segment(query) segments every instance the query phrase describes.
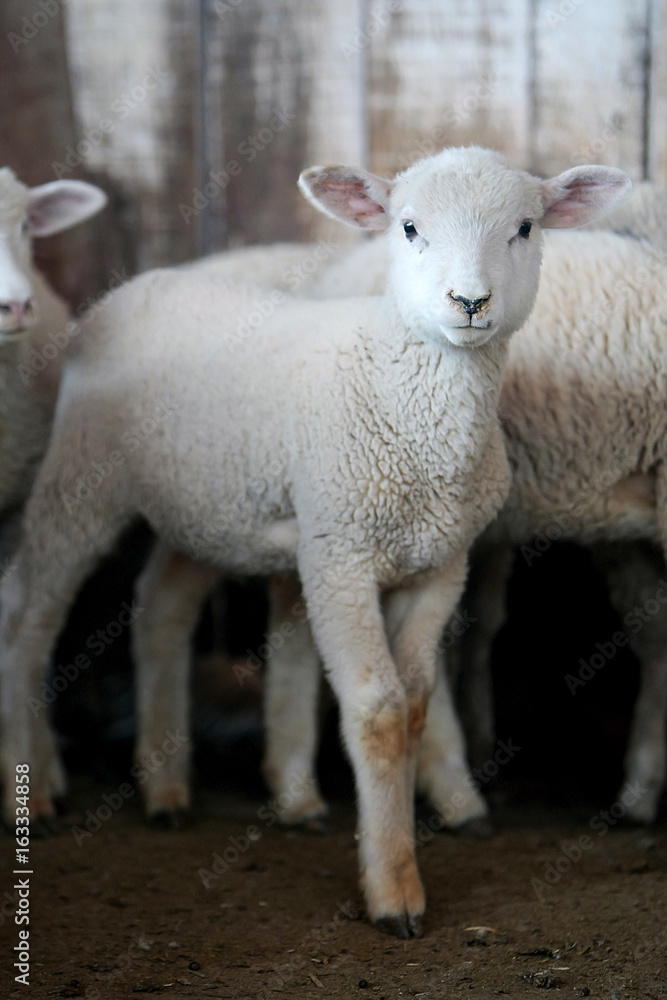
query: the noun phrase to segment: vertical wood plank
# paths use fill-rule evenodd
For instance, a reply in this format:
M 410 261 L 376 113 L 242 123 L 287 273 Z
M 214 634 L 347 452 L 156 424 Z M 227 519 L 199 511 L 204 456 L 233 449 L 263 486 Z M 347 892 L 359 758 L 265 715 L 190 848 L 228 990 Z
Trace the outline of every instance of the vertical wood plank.
M 530 12 L 528 0 L 451 0 L 447 5 L 434 0 L 372 0 L 363 28 L 369 47 L 369 121 L 372 170 L 387 175 L 446 145 L 480 144 L 497 148 L 519 167 L 527 164 L 529 145 L 529 109 L 527 98 L 531 68 L 530 51 Z
M 649 18 L 649 0 L 638 0 L 630 4 L 622 0 L 575 0 L 567 4 L 559 4 L 551 0 L 537 0 L 535 33 L 536 45 L 535 112 L 533 166 L 541 174 L 552 174 L 579 163 L 603 163 L 624 168 L 637 180 L 644 172 L 645 136 L 646 59 Z
M 148 0 L 140 5 L 132 0 L 89 0 L 68 6 L 68 33 L 74 100 L 80 131 L 77 146 L 84 151 L 83 160 L 90 169 L 108 172 L 125 194 L 124 221 L 136 241 L 137 269 L 191 259 L 197 248 L 197 215 L 184 219 L 178 204 L 191 205 L 197 177 L 196 122 L 197 90 L 197 5 L 170 0 Z
M 31 186 L 55 180 L 52 163 L 61 157 L 63 148 L 77 141 L 77 127 L 72 107 L 68 68 L 64 8 L 60 4 L 49 17 L 41 8 L 21 0 L 6 0 L 0 7 L 0 92 L 4 96 L 0 105 L 0 164 L 12 167 L 23 182 Z M 113 269 L 121 270 L 126 260 L 111 208 L 102 215 L 63 234 L 35 241 L 35 262 L 59 292 L 76 308 L 104 288 Z M 98 183 L 113 197 L 112 187 L 107 176 L 88 171 L 83 163 L 77 163 L 66 176 Z
M 275 0 L 270 4 L 257 0 L 208 0 L 206 29 L 207 153 L 212 189 L 217 175 L 220 191 L 210 199 L 211 250 L 226 241 L 231 245 L 315 237 L 334 230 L 342 242 L 342 231 L 312 211 L 295 188 L 298 175 L 304 167 L 317 162 L 357 162 L 365 160 L 363 101 L 363 50 L 345 48 L 359 20 L 360 0 L 320 3 L 315 0 Z
M 649 88 L 650 98 L 647 118 L 648 134 L 647 167 L 648 176 L 653 180 L 663 185 L 667 185 L 667 0 L 654 0 L 652 7 L 650 42 L 650 81 Z

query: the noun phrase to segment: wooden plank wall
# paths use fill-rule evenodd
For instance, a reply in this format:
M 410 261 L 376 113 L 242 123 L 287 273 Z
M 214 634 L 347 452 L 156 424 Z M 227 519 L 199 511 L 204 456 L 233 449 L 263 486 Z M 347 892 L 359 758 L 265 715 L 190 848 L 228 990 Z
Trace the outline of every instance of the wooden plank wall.
M 294 182 L 300 168 L 315 162 L 348 161 L 388 174 L 445 144 L 482 143 L 503 150 L 514 163 L 545 175 L 578 163 L 599 162 L 623 166 L 636 180 L 647 176 L 667 184 L 667 0 L 141 0 L 6 0 L 0 10 L 0 158 L 33 184 L 61 175 L 94 178 L 112 195 L 112 205 L 101 221 L 46 253 L 47 268 L 73 301 L 104 284 L 112 266 L 132 272 L 228 246 L 263 241 L 345 235 L 343 230 L 315 214 L 299 195 Z M 57 263 L 62 250 L 80 262 Z

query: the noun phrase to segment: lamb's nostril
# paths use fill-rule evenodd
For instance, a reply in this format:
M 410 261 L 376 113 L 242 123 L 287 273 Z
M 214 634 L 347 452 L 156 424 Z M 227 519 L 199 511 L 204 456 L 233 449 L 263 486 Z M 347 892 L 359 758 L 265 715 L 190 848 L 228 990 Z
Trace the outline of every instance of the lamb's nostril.
M 466 313 L 471 316 L 478 312 L 491 298 L 491 292 L 477 298 L 471 300 L 464 296 L 456 294 L 451 290 L 448 297 L 454 302 L 461 306 Z
M 11 316 L 20 325 L 26 318 L 32 315 L 33 309 L 32 300 L 29 299 L 24 302 L 14 301 L 6 301 L 0 302 L 0 315 Z

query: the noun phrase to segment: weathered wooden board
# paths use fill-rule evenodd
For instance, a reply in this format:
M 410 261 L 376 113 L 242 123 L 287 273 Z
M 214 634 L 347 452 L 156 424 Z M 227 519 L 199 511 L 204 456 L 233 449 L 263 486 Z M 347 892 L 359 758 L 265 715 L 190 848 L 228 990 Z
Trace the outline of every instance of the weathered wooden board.
M 516 165 L 526 165 L 529 143 L 530 30 L 529 3 L 524 0 L 451 0 L 446 4 L 429 0 L 372 0 L 362 30 L 368 52 L 369 106 L 369 128 L 372 169 L 386 175 L 446 145 L 482 144 L 502 150 Z
M 256 0 L 209 0 L 205 33 L 207 150 L 208 174 L 218 175 L 220 192 L 211 198 L 209 249 L 220 246 L 226 238 L 231 245 L 318 236 L 331 230 L 330 224 L 308 207 L 295 186 L 299 172 L 309 164 L 323 162 L 358 162 L 365 159 L 365 130 L 360 53 L 347 54 L 344 48 L 357 17 L 358 0 L 319 3 L 315 0 L 274 0 L 270 4 Z M 221 214 L 221 205 L 226 204 L 226 233 Z
M 76 125 L 72 107 L 68 73 L 66 40 L 62 5 L 56 4 L 49 12 L 23 0 L 6 0 L 0 7 L 0 163 L 12 167 L 23 182 L 33 186 L 54 180 L 53 163 L 63 157 L 68 146 L 76 140 Z M 38 265 L 54 286 L 76 308 L 106 286 L 108 273 L 123 266 L 109 209 L 103 215 L 61 235 L 36 241 L 35 254 Z M 95 181 L 81 162 L 65 176 Z M 101 186 L 107 187 L 102 178 Z
M 316 214 L 297 192 L 295 180 L 303 166 L 319 162 L 351 162 L 387 175 L 445 144 L 483 143 L 500 149 L 514 162 L 546 175 L 580 162 L 606 162 L 667 182 L 667 0 L 330 0 L 80 0 L 66 5 L 55 0 L 48 14 L 28 0 L 7 0 L 0 11 L 4 55 L 1 60 L 0 155 L 32 183 L 57 175 L 96 179 L 112 196 L 103 231 L 93 223 L 76 272 L 66 263 L 58 281 L 74 300 L 93 287 L 102 288 L 114 265 L 130 271 L 181 260 L 228 245 L 329 235 L 344 243 L 347 231 Z M 84 240 L 84 229 L 62 238 L 67 243 Z
M 603 163 L 624 168 L 637 180 L 644 175 L 645 135 L 646 63 L 649 16 L 648 0 L 542 0 L 537 0 L 535 30 L 535 78 L 533 126 L 533 167 L 542 174 L 552 174 L 579 163 Z
M 654 0 L 650 28 L 650 45 L 647 51 L 647 58 L 649 62 L 649 96 L 646 119 L 647 125 L 647 174 L 662 185 L 667 185 L 667 0 Z
M 77 150 L 83 150 L 86 167 L 107 173 L 124 193 L 124 221 L 134 236 L 137 269 L 189 259 L 197 252 L 197 226 L 185 221 L 177 206 L 181 203 L 192 204 L 197 177 L 196 126 L 198 61 L 198 5 L 169 0 L 153 0 L 139 4 L 131 0 L 89 0 L 67 6 L 67 23 L 74 103 L 78 124 Z

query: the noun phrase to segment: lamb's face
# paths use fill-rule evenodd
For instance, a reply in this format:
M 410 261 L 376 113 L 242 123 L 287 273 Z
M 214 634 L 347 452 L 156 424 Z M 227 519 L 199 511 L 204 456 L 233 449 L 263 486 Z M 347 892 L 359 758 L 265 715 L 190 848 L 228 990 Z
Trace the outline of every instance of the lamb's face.
M 31 303 L 32 289 L 31 278 L 31 251 L 28 220 L 29 190 L 19 182 L 7 167 L 0 170 L 0 343 L 14 338 L 35 322 Z
M 532 308 L 538 286 L 542 239 L 538 222 L 543 212 L 539 179 L 507 167 L 498 155 L 488 150 L 450 150 L 417 166 L 398 178 L 390 200 L 389 242 L 392 261 L 388 284 L 405 324 L 423 338 L 441 346 L 447 341 L 457 347 L 478 347 L 495 336 L 505 336 L 522 325 Z
M 31 237 L 47 236 L 64 230 L 91 216 L 103 208 L 107 200 L 103 191 L 95 186 L 81 181 L 55 181 L 31 189 L 20 183 L 9 168 L 1 168 L 0 173 L 0 344 L 18 338 L 37 321 L 32 302 L 32 262 Z
M 391 262 L 386 291 L 392 305 L 410 331 L 438 346 L 478 347 L 494 337 L 505 337 L 523 325 L 532 308 L 537 290 L 541 257 L 541 227 L 567 228 L 591 221 L 627 194 L 632 184 L 626 174 L 614 168 L 598 166 L 575 167 L 546 182 L 509 166 L 499 153 L 478 147 L 450 148 L 415 165 L 392 181 L 347 166 L 315 167 L 303 172 L 298 182 L 303 192 L 320 210 L 353 226 L 388 232 Z

